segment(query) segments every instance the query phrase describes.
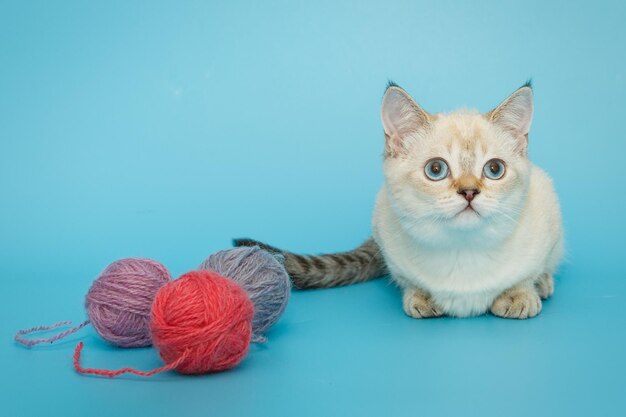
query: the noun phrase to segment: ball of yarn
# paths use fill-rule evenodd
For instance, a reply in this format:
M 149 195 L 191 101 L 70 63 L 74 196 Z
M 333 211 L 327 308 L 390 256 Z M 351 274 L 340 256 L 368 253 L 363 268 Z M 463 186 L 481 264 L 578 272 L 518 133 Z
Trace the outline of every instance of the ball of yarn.
M 167 284 L 158 291 L 152 307 L 151 320 L 151 328 L 154 346 L 158 349 L 161 357 L 166 364 L 175 364 L 174 369 L 184 374 L 195 374 L 225 370 L 233 367 L 241 361 L 247 352 L 251 336 L 251 323 L 253 315 L 253 306 L 245 291 L 235 283 L 212 271 L 192 271 Z
M 152 340 L 150 330 L 151 306 L 159 289 L 169 282 L 171 278 L 167 269 L 159 263 L 153 260 L 137 258 L 126 258 L 111 263 L 99 276 L 92 285 L 86 296 L 85 304 L 89 318 L 97 332 L 108 342 L 121 347 L 142 347 L 152 345 Z
M 245 289 L 254 305 L 255 312 L 252 324 L 253 336 L 252 341 L 263 341 L 265 332 L 279 319 L 286 307 L 289 299 L 291 288 L 291 283 L 289 276 L 282 263 L 276 256 L 258 247 L 241 247 L 220 251 L 209 256 L 199 267 L 203 270 L 211 270 L 234 281 Z

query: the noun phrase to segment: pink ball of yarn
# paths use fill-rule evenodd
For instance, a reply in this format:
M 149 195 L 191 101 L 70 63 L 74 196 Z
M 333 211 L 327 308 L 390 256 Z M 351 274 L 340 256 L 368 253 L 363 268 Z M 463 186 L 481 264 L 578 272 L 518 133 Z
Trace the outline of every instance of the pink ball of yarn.
M 150 329 L 150 315 L 152 304 L 159 289 L 169 282 L 171 278 L 167 269 L 161 264 L 153 260 L 137 258 L 126 258 L 111 263 L 99 276 L 94 282 L 86 295 L 85 304 L 89 318 L 95 329 L 106 341 L 121 347 L 142 347 L 151 345 L 152 341 Z
M 222 371 L 236 366 L 246 355 L 251 337 L 254 308 L 245 290 L 235 283 L 211 271 L 191 271 L 166 285 L 157 293 L 152 309 L 151 328 L 155 347 L 159 350 L 161 358 L 168 364 L 177 364 L 172 366 L 179 372 L 187 374 L 197 374 Z

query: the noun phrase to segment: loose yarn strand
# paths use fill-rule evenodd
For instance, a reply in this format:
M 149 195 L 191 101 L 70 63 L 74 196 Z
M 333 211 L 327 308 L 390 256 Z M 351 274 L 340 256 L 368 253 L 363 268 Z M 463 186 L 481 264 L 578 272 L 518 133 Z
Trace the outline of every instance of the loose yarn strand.
M 28 329 L 20 330 L 15 334 L 15 341 L 27 347 L 31 347 L 37 344 L 44 343 L 52 343 L 65 337 L 79 330 L 89 324 L 91 320 L 87 320 L 75 327 L 66 331 L 51 337 L 47 338 L 35 339 L 31 340 L 21 337 L 34 332 L 50 330 L 66 325 L 71 325 L 73 321 L 64 321 L 48 326 L 39 326 Z
M 174 369 L 182 363 L 188 357 L 188 351 L 185 351 L 176 361 L 150 371 L 141 371 L 128 367 L 113 371 L 113 370 L 100 369 L 96 368 L 83 368 L 80 364 L 80 358 L 82 350 L 84 346 L 84 342 L 79 342 L 75 349 L 73 357 L 73 364 L 76 371 L 82 374 L 90 374 L 112 378 L 125 373 L 130 373 L 144 377 L 148 377 L 158 373 Z

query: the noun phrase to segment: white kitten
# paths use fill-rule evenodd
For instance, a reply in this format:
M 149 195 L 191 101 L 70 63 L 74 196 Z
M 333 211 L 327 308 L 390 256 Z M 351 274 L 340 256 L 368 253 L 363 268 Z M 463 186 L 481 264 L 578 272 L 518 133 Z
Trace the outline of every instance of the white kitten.
M 385 135 L 384 184 L 378 195 L 373 220 L 373 238 L 354 251 L 338 254 L 315 256 L 296 255 L 250 240 L 237 240 L 238 245 L 261 245 L 267 249 L 281 252 L 285 257 L 285 264 L 296 285 L 301 288 L 329 287 L 367 280 L 387 272 L 403 290 L 403 304 L 406 314 L 416 318 L 450 315 L 463 317 L 488 312 L 507 318 L 524 318 L 536 316 L 541 310 L 541 298 L 548 298 L 553 293 L 553 274 L 563 254 L 563 235 L 558 200 L 548 176 L 527 159 L 528 134 L 533 112 L 532 87 L 528 84 L 516 91 L 494 110 L 486 114 L 463 110 L 447 114 L 428 114 L 401 88 L 391 83 L 383 97 L 382 118 Z

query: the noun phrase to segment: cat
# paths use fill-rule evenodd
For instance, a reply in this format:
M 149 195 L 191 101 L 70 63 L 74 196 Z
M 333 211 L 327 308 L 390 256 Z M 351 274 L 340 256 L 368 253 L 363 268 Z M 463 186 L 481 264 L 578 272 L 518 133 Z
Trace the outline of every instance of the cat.
M 381 113 L 385 139 L 383 164 L 384 182 L 377 196 L 372 222 L 373 236 L 353 251 L 315 256 L 297 255 L 251 239 L 234 239 L 235 246 L 258 246 L 284 256 L 286 267 L 297 289 L 331 287 L 361 282 L 389 274 L 402 290 L 403 307 L 406 314 L 415 318 L 439 317 L 444 315 L 462 317 L 491 313 L 504 318 L 524 319 L 536 316 L 542 310 L 542 300 L 552 296 L 554 289 L 553 275 L 564 253 L 563 231 L 558 198 L 548 175 L 529 161 L 527 152 L 529 131 L 533 113 L 533 91 L 530 82 L 519 88 L 493 110 L 484 114 L 471 110 L 459 110 L 449 113 L 429 114 L 417 104 L 405 90 L 390 81 L 383 98 Z

